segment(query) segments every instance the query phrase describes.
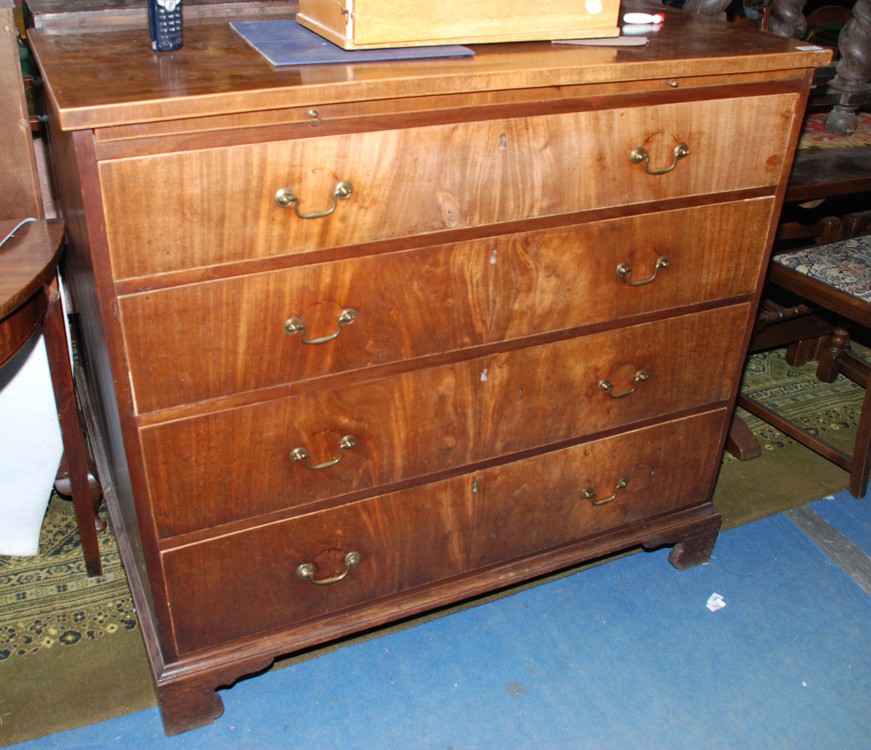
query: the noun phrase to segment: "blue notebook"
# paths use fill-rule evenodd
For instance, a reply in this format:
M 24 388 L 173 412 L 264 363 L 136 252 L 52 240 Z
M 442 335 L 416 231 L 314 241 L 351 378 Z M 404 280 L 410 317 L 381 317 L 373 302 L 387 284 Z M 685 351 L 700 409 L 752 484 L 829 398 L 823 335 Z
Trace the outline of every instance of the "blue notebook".
M 336 63 L 351 63 L 371 61 L 402 60 L 438 57 L 470 56 L 475 54 L 470 48 L 456 45 L 355 50 L 345 50 L 292 20 L 269 20 L 248 22 L 233 22 L 229 25 L 274 66 L 293 66 Z

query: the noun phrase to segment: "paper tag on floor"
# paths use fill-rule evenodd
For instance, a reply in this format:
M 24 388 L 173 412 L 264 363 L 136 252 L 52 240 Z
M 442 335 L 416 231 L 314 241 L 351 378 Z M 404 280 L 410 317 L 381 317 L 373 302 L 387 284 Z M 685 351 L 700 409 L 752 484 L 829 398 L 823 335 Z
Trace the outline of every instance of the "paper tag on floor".
M 717 593 L 713 593 L 708 599 L 706 603 L 707 608 L 712 612 L 714 612 L 726 607 L 726 603 L 724 599 L 721 595 Z

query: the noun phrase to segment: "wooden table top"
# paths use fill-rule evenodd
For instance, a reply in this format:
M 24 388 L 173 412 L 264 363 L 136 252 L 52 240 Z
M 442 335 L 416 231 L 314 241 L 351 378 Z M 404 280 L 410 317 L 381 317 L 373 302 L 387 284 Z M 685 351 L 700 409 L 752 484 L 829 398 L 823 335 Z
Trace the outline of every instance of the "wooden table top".
M 64 223 L 60 220 L 39 220 L 25 224 L 18 229 L 13 237 L 0 246 L 0 319 L 5 318 L 33 296 L 39 288 L 47 283 L 55 273 L 63 247 Z M 20 220 L 0 220 L 0 240 L 6 237 L 18 224 Z
M 810 48 L 801 42 L 691 13 L 665 8 L 666 22 L 643 47 L 590 47 L 539 42 L 474 45 L 475 57 L 274 67 L 226 23 L 195 25 L 185 30 L 185 47 L 170 53 L 153 53 L 147 29 L 96 31 L 85 34 L 51 34 L 45 28 L 31 31 L 29 40 L 44 74 L 47 95 L 56 104 L 61 129 L 71 130 L 295 107 L 307 107 L 368 99 L 389 99 L 481 91 L 491 91 L 677 77 L 717 76 L 808 68 L 829 63 L 832 51 Z M 648 10 L 659 5 L 626 5 Z

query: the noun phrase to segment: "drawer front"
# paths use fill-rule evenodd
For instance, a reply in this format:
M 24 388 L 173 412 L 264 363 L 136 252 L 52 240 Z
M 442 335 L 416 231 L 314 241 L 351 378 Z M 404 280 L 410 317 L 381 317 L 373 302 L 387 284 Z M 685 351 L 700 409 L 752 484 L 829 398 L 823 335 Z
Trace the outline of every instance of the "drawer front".
M 201 400 L 485 344 L 747 294 L 754 289 L 763 250 L 759 234 L 768 226 L 773 198 L 662 213 L 342 261 L 125 296 L 118 301 L 137 410 L 142 413 Z M 305 327 L 290 335 L 286 325 L 295 318 Z M 343 325 L 347 311 L 353 310 L 353 322 Z M 664 257 L 669 266 L 658 267 Z
M 554 549 L 601 533 L 706 501 L 713 475 L 708 467 L 715 467 L 726 410 L 717 410 L 690 419 L 678 420 L 480 472 L 261 527 L 165 552 L 163 559 L 177 645 L 181 653 L 310 620 L 415 589 L 491 565 Z M 305 563 L 321 586 L 298 576 L 299 566 Z M 356 565 L 347 565 L 349 552 L 360 556 Z
M 104 161 L 99 167 L 110 252 L 115 278 L 129 278 L 249 259 L 296 254 L 314 250 L 591 209 L 775 185 L 779 180 L 796 94 L 778 95 L 619 108 L 328 136 Z M 299 200 L 281 208 L 274 199 L 278 190 L 290 191 Z M 334 198 L 339 183 L 350 183 L 352 190 L 347 198 Z M 634 164 L 630 155 L 642 148 L 649 157 Z M 150 196 L 131 210 L 130 196 Z M 680 160 L 674 154 L 685 143 L 689 154 Z
M 728 399 L 736 372 L 721 365 L 738 361 L 749 311 L 749 303 L 692 315 L 683 316 L 334 389 L 142 428 L 141 441 L 159 535 L 167 537 L 436 473 L 474 462 L 572 439 Z M 352 447 L 342 440 L 349 435 L 357 441 Z M 698 344 L 699 331 L 704 331 L 704 347 Z M 294 449 L 305 448 L 307 459 Z

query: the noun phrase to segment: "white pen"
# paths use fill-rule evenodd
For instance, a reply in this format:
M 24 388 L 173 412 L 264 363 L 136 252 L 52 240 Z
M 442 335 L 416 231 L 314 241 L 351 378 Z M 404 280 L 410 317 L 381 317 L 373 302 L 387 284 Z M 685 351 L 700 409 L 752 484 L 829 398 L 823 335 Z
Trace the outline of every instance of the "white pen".
M 652 14 L 632 12 L 624 14 L 623 18 L 623 22 L 629 24 L 654 24 L 658 25 L 663 23 L 665 19 L 665 15 L 661 13 Z

